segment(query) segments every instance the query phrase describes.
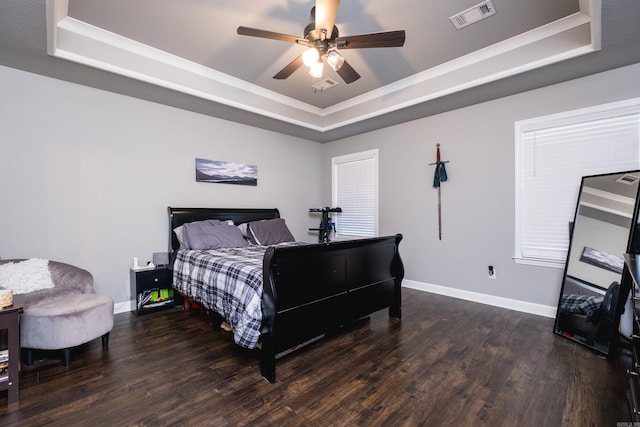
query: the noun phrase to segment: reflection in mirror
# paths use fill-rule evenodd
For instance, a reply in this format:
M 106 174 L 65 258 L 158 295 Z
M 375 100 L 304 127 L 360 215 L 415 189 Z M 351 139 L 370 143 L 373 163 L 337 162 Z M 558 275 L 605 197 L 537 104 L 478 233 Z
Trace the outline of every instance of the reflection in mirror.
M 613 335 L 617 329 L 620 318 L 617 301 L 621 296 L 620 285 L 624 263 L 623 256 L 631 248 L 637 208 L 640 171 L 627 172 L 583 177 L 572 229 L 554 332 L 608 355 Z

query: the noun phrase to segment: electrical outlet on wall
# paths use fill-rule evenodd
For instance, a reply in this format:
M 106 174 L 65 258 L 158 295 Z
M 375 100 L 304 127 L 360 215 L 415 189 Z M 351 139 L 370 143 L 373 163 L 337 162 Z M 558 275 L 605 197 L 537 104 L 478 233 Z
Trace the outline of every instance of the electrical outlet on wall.
M 488 277 L 491 279 L 496 279 L 496 269 L 494 266 L 490 265 L 488 267 Z

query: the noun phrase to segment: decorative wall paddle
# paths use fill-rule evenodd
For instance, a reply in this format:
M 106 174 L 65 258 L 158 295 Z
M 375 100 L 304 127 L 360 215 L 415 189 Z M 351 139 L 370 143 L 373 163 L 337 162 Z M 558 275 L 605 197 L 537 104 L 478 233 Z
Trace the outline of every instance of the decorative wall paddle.
M 443 239 L 442 238 L 442 229 L 441 206 L 441 182 L 447 181 L 447 173 L 445 167 L 445 163 L 448 163 L 450 161 L 442 161 L 440 153 L 440 145 L 439 142 L 436 146 L 436 163 L 430 163 L 430 165 L 436 165 L 434 176 L 433 187 L 438 189 L 438 222 L 439 240 Z

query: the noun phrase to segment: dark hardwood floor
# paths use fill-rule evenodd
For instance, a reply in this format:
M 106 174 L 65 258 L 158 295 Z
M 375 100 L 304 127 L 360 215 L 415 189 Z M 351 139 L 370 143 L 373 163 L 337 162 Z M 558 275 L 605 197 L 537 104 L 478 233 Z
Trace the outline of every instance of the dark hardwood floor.
M 408 289 L 403 289 L 403 321 L 389 319 L 386 311 L 378 312 L 369 319 L 284 358 L 277 365 L 277 382 L 272 385 L 260 377 L 257 353 L 238 349 L 229 333 L 209 327 L 206 318 L 196 312 L 176 309 L 139 317 L 129 313 L 116 315 L 108 351 L 102 351 L 99 339 L 79 348 L 69 369 L 58 360 L 43 358 L 21 372 L 20 403 L 7 407 L 7 392 L 0 393 L 0 425 L 32 426 L 125 425 L 192 425 L 231 426 L 241 425 L 346 426 L 612 426 L 629 419 L 623 369 L 617 357 L 609 361 L 580 346 L 551 333 L 554 320 Z

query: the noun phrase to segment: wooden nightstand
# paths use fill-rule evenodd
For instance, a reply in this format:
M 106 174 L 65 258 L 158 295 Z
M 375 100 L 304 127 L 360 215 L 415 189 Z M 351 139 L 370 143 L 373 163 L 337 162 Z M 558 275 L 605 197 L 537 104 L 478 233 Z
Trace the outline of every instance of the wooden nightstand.
M 130 278 L 131 294 L 135 301 L 136 306 L 133 314 L 140 315 L 155 312 L 175 307 L 175 290 L 171 287 L 172 281 L 172 273 L 167 267 L 158 267 L 151 269 L 130 269 Z

